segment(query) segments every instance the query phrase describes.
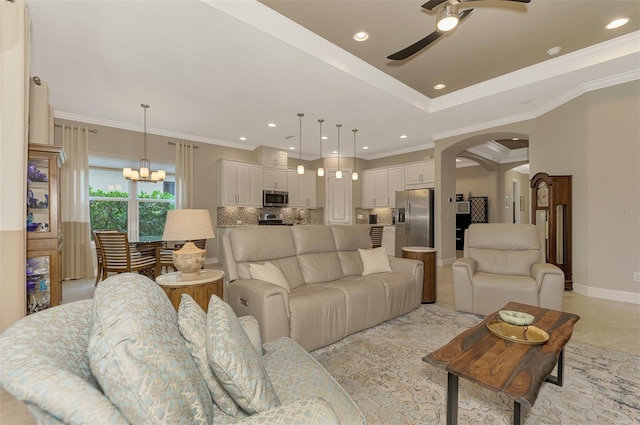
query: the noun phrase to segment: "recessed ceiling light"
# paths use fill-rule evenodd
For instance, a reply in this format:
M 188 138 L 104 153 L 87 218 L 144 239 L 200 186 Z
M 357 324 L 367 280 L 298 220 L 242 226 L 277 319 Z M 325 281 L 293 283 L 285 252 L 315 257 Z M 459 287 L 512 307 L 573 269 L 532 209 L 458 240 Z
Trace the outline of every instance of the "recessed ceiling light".
M 607 24 L 605 28 L 608 29 L 615 29 L 620 27 L 626 24 L 630 21 L 630 17 L 620 17 L 622 18 L 617 18 L 613 20 L 608 24 Z
M 247 138 L 243 136 L 239 138 L 240 140 L 245 141 L 247 140 Z
M 362 148 L 363 150 L 367 150 L 370 148 L 367 146 L 363 146 Z
M 441 83 L 434 85 L 434 89 L 439 90 L 441 90 L 445 88 L 446 86 L 446 84 Z
M 328 140 L 328 136 L 322 136 L 321 139 L 324 140 Z
M 339 151 L 336 150 L 332 151 L 332 154 L 337 154 L 338 152 Z
M 360 42 L 365 41 L 369 38 L 369 33 L 365 31 L 359 31 L 353 35 L 353 39 L 356 41 Z
M 407 137 L 408 136 L 404 134 L 399 137 L 402 139 L 406 139 Z
M 520 140 L 520 138 L 518 137 L 513 137 L 512 140 L 515 141 Z
M 274 123 L 270 123 L 269 122 L 268 127 L 275 128 L 277 125 Z
M 555 46 L 557 47 L 553 47 L 547 50 L 547 54 L 550 56 L 554 56 L 560 53 L 561 49 L 563 49 L 559 46 Z
M 295 147 L 291 146 L 290 148 L 289 146 L 289 150 L 295 150 Z

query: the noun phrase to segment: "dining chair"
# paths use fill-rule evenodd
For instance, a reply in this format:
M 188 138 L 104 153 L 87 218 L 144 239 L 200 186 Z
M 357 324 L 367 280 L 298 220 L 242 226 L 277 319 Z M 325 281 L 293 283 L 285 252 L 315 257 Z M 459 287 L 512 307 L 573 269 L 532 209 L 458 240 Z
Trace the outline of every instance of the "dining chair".
M 102 250 L 98 239 L 95 233 L 110 232 L 117 232 L 117 229 L 99 229 L 97 230 L 92 230 L 92 232 L 95 244 L 97 264 L 97 269 L 95 285 L 97 285 L 101 278 L 103 273 L 103 267 Z
M 182 248 L 183 244 L 176 244 L 175 246 L 170 248 L 164 247 L 160 247 L 156 248 L 156 266 L 155 275 L 156 277 L 162 274 L 163 267 L 168 273 L 170 267 L 172 271 L 177 271 L 173 263 L 172 253 L 177 250 Z M 193 241 L 194 245 L 201 249 L 205 249 L 206 239 L 199 239 Z
M 96 235 L 101 248 L 103 263 L 103 280 L 106 279 L 108 273 L 113 273 L 136 272 L 143 274 L 152 279 L 156 278 L 155 277 L 156 258 L 152 251 L 139 251 L 130 246 L 126 232 L 98 232 Z

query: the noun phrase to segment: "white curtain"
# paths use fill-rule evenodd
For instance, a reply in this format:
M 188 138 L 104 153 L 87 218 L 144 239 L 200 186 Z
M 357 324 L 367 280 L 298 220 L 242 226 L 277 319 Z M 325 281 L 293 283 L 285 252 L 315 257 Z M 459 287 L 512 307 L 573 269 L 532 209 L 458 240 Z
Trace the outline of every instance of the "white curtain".
M 92 260 L 90 234 L 89 176 L 88 159 L 89 141 L 87 128 L 64 124 L 62 130 L 63 139 L 62 143 L 67 159 L 61 169 L 61 215 L 63 240 L 62 259 L 62 279 L 75 279 L 92 277 L 94 273 Z
M 194 147 L 190 144 L 176 143 L 176 169 L 175 178 L 176 182 L 175 187 L 175 209 L 184 209 L 193 208 L 193 165 L 194 157 L 193 153 Z

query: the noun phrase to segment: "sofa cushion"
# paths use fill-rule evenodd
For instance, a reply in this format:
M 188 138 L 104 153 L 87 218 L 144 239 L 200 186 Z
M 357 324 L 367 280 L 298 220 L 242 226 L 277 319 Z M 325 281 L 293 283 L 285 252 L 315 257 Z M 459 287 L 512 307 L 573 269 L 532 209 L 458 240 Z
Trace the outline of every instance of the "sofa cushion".
M 334 239 L 335 246 L 337 251 L 355 251 L 360 248 L 367 249 L 372 247 L 372 241 L 369 232 L 369 226 L 365 225 L 356 225 L 350 226 L 338 225 L 330 226 Z
M 359 252 L 357 251 L 339 251 L 338 254 L 339 259 L 344 276 L 362 276 L 363 266 Z
M 279 406 L 280 402 L 268 376 L 261 363 L 260 358 L 250 340 L 230 306 L 214 295 L 210 300 L 206 321 L 206 328 L 207 340 L 206 344 L 209 363 L 217 379 L 240 407 L 250 414 L 262 412 Z
M 37 418 L 44 423 L 100 423 L 116 425 L 128 425 L 129 423 L 118 409 L 101 391 L 96 380 L 91 374 L 87 349 L 93 308 L 93 300 L 85 300 L 51 308 L 23 318 L 13 324 L 3 332 L 0 341 L 0 385 L 19 400 L 24 401 Z M 4 409 L 4 394 L 0 412 Z
M 198 368 L 208 388 L 213 400 L 220 409 L 228 415 L 233 416 L 237 416 L 239 409 L 234 401 L 216 379 L 209 365 L 206 350 L 206 314 L 202 308 L 187 294 L 182 294 L 178 312 L 178 323 L 180 332 L 184 338 L 188 350 L 193 357 Z
M 391 272 L 392 270 L 390 266 L 388 257 L 384 247 L 380 247 L 373 249 L 358 249 L 362 261 L 363 267 L 362 275 L 364 276 L 375 273 L 387 272 Z
M 288 292 L 290 292 L 289 285 L 280 269 L 272 263 L 266 262 L 263 264 L 251 263 L 249 266 L 250 272 L 252 279 L 257 279 L 265 281 L 274 284 L 283 288 Z
M 290 289 L 294 289 L 300 286 L 305 284 L 303 275 L 299 265 L 297 255 L 296 256 L 272 260 L 271 262 L 275 265 L 281 270 L 283 274 L 286 279 Z
M 131 423 L 162 424 L 210 424 L 213 419 L 213 403 L 206 385 L 179 331 L 176 311 L 166 295 L 156 283 L 139 274 L 127 273 L 111 277 L 100 284 L 94 293 L 94 308 L 88 348 L 91 370 L 103 391 Z
M 324 252 L 326 253 L 304 254 L 298 254 L 298 261 L 306 284 L 312 283 L 323 282 L 335 280 L 342 278 L 344 276 L 337 252 Z

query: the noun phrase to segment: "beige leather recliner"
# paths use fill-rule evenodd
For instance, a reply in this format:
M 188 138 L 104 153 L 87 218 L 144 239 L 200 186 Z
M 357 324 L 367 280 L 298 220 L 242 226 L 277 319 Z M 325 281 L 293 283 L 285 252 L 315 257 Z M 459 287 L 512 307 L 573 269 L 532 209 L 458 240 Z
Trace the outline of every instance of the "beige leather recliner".
M 453 262 L 454 302 L 455 310 L 469 312 L 485 316 L 498 310 L 511 301 L 562 311 L 564 290 L 564 274 L 560 268 L 546 262 L 542 236 L 534 225 L 521 224 L 483 223 L 471 225 L 465 232 L 464 257 Z

